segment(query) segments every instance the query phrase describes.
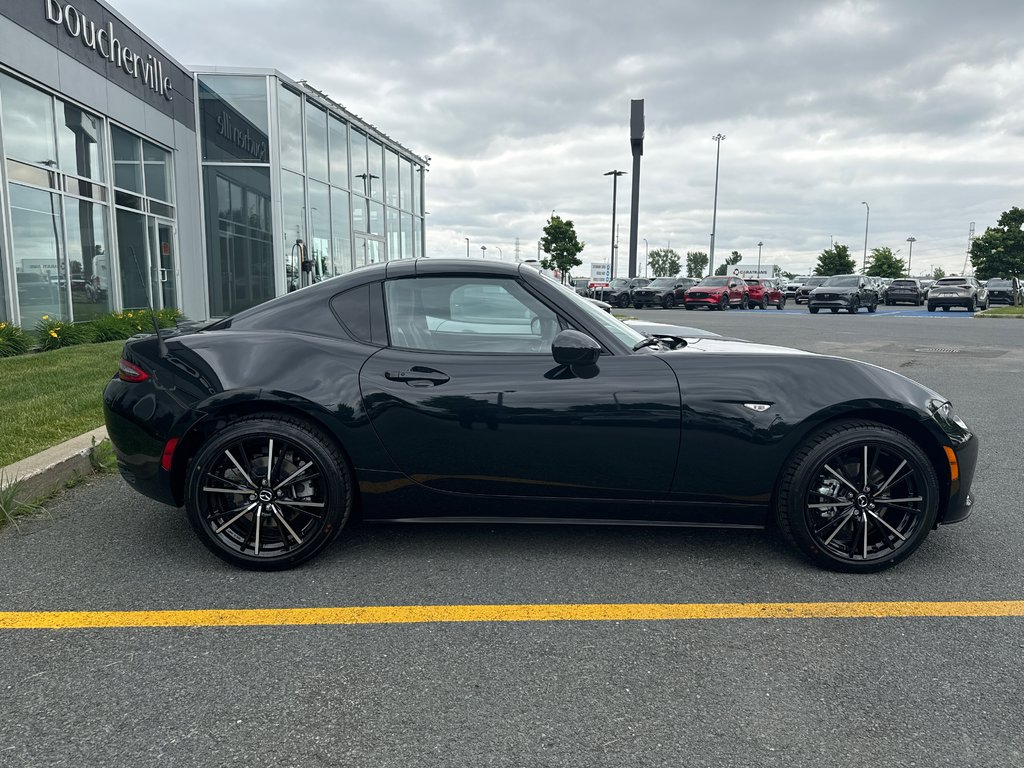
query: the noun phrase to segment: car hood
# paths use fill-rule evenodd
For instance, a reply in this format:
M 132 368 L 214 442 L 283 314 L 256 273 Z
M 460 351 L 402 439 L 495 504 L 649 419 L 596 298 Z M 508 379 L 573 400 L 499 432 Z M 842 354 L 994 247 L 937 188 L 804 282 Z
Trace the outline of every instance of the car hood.
M 696 352 L 714 354 L 745 355 L 788 355 L 801 357 L 808 356 L 821 357 L 816 353 L 774 345 L 760 344 L 737 339 L 732 339 L 713 334 L 709 337 L 701 337 L 689 342 L 686 347 L 666 354 L 684 354 Z
M 859 288 L 852 286 L 819 286 L 814 288 L 809 292 L 812 294 L 837 294 L 846 295 L 859 292 Z

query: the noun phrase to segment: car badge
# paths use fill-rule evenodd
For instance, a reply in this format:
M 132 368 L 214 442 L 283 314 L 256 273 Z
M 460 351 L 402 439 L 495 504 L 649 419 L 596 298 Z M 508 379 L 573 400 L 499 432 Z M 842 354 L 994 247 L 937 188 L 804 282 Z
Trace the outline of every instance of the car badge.
M 744 403 L 744 407 L 748 408 L 756 412 L 763 412 L 769 409 L 771 406 L 770 404 L 762 403 Z

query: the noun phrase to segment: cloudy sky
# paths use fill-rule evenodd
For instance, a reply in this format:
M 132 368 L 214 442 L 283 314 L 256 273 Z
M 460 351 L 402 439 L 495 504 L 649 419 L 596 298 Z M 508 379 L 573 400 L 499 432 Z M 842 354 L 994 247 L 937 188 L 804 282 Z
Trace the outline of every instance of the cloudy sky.
M 960 273 L 973 221 L 979 235 L 1008 207 L 1024 204 L 1024 4 L 1018 0 L 796 1 L 584 0 L 394 0 L 390 2 L 335 0 L 109 0 L 132 22 L 185 65 L 272 67 L 315 86 L 420 155 L 432 157 L 427 183 L 427 245 L 430 256 L 465 255 L 467 236 L 473 252 L 513 259 L 518 237 L 522 259 L 536 254 L 537 240 L 551 211 L 576 223 L 586 262 L 607 261 L 611 243 L 612 169 L 631 170 L 629 100 L 645 99 L 646 133 L 640 183 L 639 258 L 645 246 L 708 251 L 711 230 L 717 132 L 722 134 L 715 263 L 736 249 L 745 263 L 757 261 L 757 242 L 763 241 L 762 261 L 806 273 L 833 238 L 862 258 L 868 201 L 868 248 L 888 246 L 905 258 L 912 235 L 914 272 L 937 266 Z M 628 259 L 631 175 L 619 180 L 620 275 Z

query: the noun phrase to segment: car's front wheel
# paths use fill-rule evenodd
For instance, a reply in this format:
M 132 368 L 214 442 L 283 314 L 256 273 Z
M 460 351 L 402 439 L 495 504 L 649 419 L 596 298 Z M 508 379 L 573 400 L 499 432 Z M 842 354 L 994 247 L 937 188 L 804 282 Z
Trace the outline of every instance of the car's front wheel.
M 620 308 L 628 308 L 630 303 L 630 299 L 628 294 L 624 294 L 618 298 L 617 303 Z
M 935 469 L 920 447 L 903 433 L 882 424 L 858 421 L 837 423 L 814 434 L 796 451 L 780 481 L 775 510 L 781 530 L 804 555 L 827 569 L 850 572 L 873 572 L 883 570 L 907 558 L 919 547 L 934 524 L 939 504 L 939 484 Z
M 674 298 L 671 294 L 664 297 L 663 304 L 663 309 L 670 309 L 674 308 L 675 304 Z
M 809 305 L 808 309 L 811 314 L 817 314 L 820 308 L 816 307 L 810 307 Z
M 288 416 L 266 415 L 243 418 L 216 432 L 201 448 L 190 465 L 186 482 L 186 504 L 189 521 L 201 540 L 215 555 L 232 564 L 252 570 L 278 570 L 293 567 L 313 558 L 339 534 L 351 512 L 353 483 L 344 457 L 338 448 L 316 428 Z

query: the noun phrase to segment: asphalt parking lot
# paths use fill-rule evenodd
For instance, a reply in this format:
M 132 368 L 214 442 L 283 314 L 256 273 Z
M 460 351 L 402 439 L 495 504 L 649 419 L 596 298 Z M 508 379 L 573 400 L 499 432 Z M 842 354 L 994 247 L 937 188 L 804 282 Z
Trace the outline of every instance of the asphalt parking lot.
M 238 626 L 111 627 L 52 630 L 0 629 L 0 707 L 5 715 L 0 766 L 220 765 L 468 766 L 819 766 L 823 765 L 1018 766 L 1024 764 L 1020 693 L 1024 685 L 1024 619 L 1012 615 L 910 617 L 486 621 Z M 937 601 L 1019 601 L 1024 599 L 1024 532 L 1019 520 L 1024 421 L 1018 395 L 1024 366 L 1024 323 L 906 307 L 880 307 L 877 313 L 811 315 L 802 307 L 778 311 L 627 310 L 641 319 L 695 326 L 729 336 L 851 357 L 894 369 L 947 395 L 983 443 L 975 484 L 979 504 L 968 522 L 935 531 L 911 560 L 881 575 L 851 576 L 820 571 L 801 560 L 770 532 L 541 526 L 360 526 L 306 568 L 283 573 L 257 574 L 235 570 L 217 560 L 198 543 L 180 511 L 143 499 L 115 476 L 97 477 L 48 503 L 48 515 L 0 531 L 0 611 L 139 611 L 416 606 L 671 605 Z

